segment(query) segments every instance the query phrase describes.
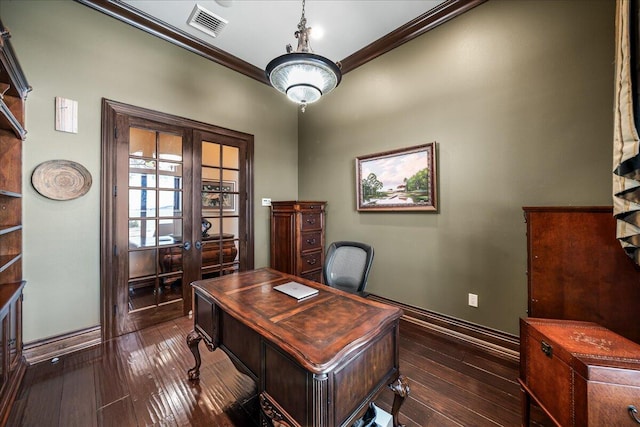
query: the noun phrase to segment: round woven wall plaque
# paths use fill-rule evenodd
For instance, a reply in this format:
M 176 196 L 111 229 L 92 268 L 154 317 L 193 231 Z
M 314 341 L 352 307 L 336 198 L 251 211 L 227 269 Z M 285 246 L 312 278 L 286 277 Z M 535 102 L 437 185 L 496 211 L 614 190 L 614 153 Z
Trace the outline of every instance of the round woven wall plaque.
M 36 167 L 32 175 L 32 183 L 34 187 L 41 195 L 54 200 L 69 200 L 77 198 L 87 193 L 92 184 L 92 177 L 88 170 L 80 164 L 72 161 L 64 160 L 51 160 L 42 163 Z

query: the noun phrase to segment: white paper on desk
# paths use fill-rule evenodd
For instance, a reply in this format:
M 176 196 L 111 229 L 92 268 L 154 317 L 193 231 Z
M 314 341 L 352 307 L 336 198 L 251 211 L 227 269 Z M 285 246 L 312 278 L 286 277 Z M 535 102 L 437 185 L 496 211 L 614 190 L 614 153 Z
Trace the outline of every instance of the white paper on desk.
M 294 281 L 291 281 L 284 284 L 272 288 L 293 297 L 299 300 L 310 297 L 319 293 L 317 289 L 310 287 Z

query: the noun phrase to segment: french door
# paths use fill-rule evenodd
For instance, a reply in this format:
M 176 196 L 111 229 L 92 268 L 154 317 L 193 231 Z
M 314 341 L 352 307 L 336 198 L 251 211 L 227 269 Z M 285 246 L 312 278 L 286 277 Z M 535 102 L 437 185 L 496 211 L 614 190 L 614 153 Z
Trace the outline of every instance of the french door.
M 105 100 L 103 106 L 102 210 L 101 278 L 103 335 L 106 339 L 187 314 L 192 306 L 190 282 L 253 268 L 253 221 L 251 172 L 253 140 L 250 135 Z
M 195 181 L 201 183 L 198 192 L 201 198 L 200 203 L 201 220 L 200 224 L 201 240 L 196 242 L 202 250 L 200 277 L 207 278 L 232 273 L 238 270 L 239 259 L 236 250 L 246 238 L 242 212 L 246 210 L 246 193 L 239 191 L 246 186 L 247 174 L 242 173 L 242 159 L 246 158 L 246 150 L 243 144 L 239 144 L 231 138 L 209 132 L 196 131 L 194 135 L 194 156 L 200 160 L 194 170 Z

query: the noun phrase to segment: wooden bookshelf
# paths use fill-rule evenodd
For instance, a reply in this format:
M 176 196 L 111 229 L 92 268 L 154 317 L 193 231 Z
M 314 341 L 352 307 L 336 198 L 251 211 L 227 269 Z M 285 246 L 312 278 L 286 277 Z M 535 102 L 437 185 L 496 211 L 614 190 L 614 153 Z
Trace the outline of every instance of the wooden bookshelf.
M 0 170 L 0 425 L 4 426 L 26 369 L 26 363 L 22 353 L 23 344 L 22 335 L 22 295 L 25 283 L 22 279 L 22 146 L 27 133 L 25 126 L 25 103 L 27 94 L 31 89 L 28 84 L 10 43 L 10 34 L 0 21 L 0 162 L 2 166 Z

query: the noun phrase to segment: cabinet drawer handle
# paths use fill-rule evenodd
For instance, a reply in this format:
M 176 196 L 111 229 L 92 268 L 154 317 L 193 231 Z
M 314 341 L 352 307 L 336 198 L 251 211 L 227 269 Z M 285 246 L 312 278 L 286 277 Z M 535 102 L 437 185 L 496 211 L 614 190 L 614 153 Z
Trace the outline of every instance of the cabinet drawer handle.
M 552 346 L 544 341 L 541 341 L 541 351 L 548 357 L 552 357 L 553 351 Z
M 314 238 L 310 239 L 308 239 L 307 238 L 306 243 L 312 245 L 316 243 L 316 239 Z
M 306 261 L 309 265 L 313 265 L 317 262 L 315 258 L 311 259 L 309 259 Z
M 315 218 L 310 218 L 305 221 L 309 224 L 315 224 Z
M 640 424 L 640 420 L 638 417 L 638 411 L 634 405 L 629 405 L 628 407 L 628 411 L 630 416 L 636 423 Z

